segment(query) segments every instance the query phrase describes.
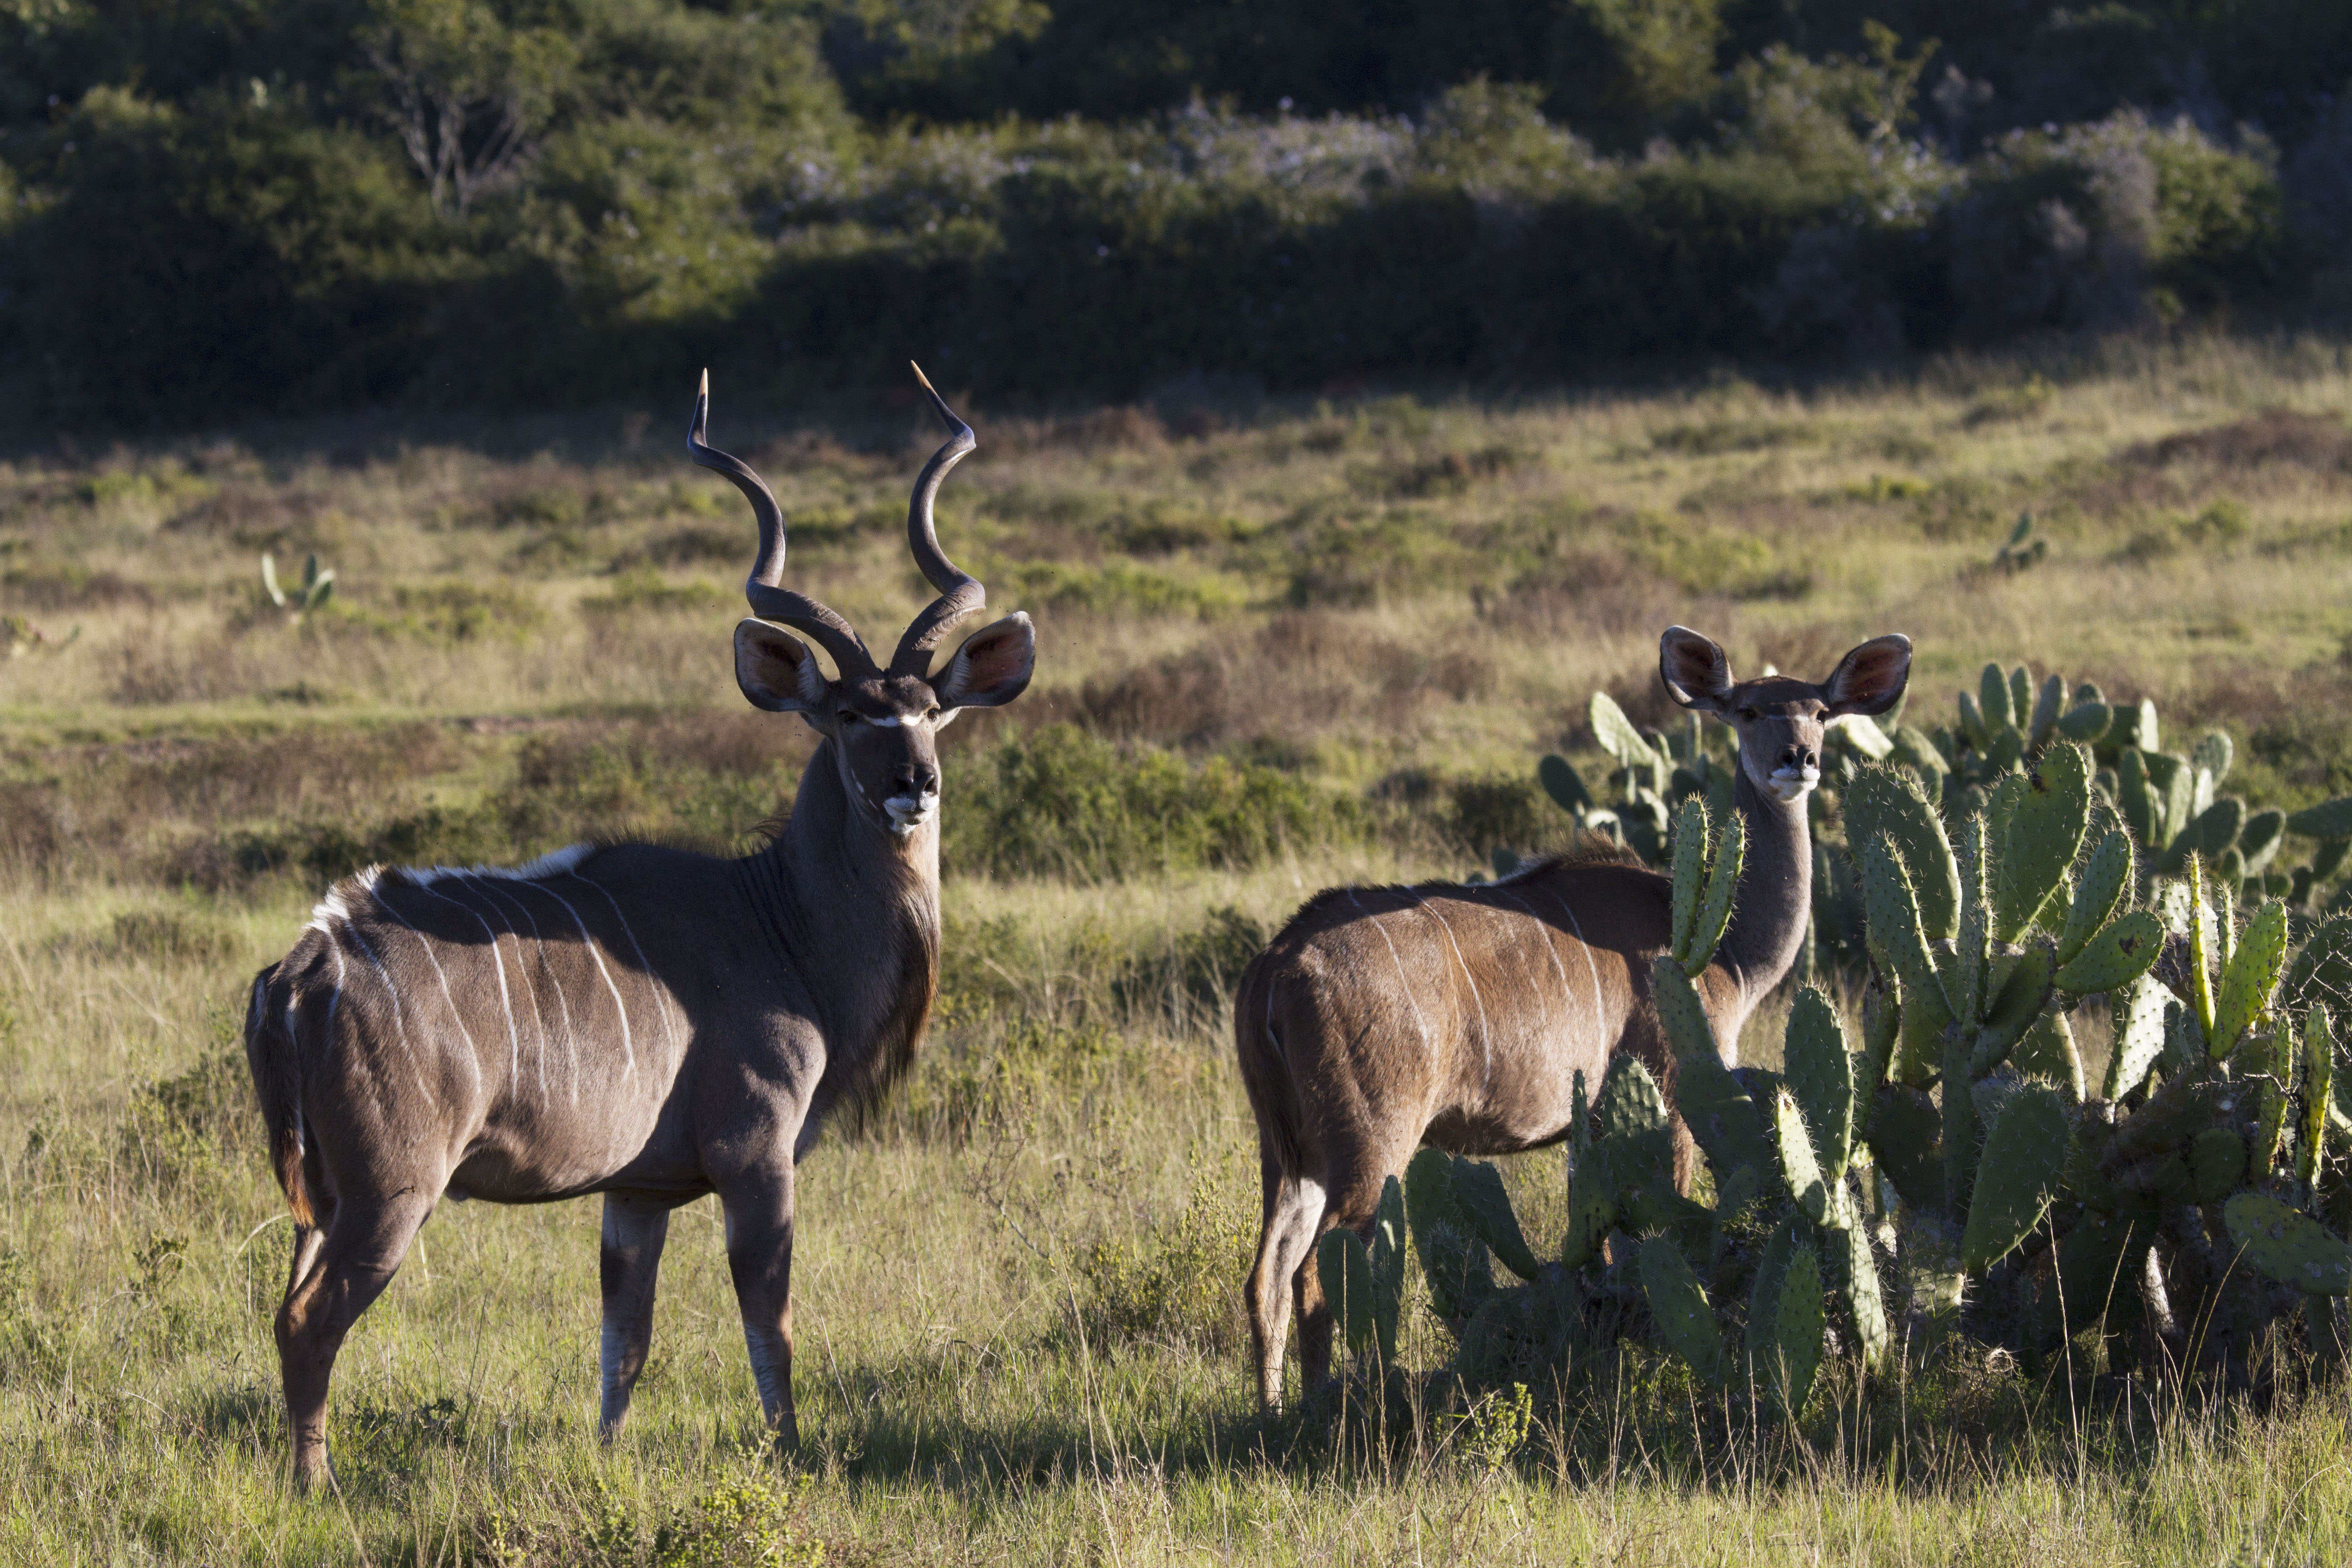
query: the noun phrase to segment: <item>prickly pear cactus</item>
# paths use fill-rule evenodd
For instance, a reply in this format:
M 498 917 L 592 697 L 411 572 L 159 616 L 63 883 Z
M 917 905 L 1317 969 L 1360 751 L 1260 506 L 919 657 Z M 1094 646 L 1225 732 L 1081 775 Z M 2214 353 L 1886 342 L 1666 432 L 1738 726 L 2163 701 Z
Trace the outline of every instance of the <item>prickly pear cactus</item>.
M 2342 1295 L 2352 1290 L 2352 1248 L 2319 1222 L 2265 1193 L 2244 1192 L 2230 1199 L 2223 1211 L 2229 1233 L 2254 1266 L 2270 1278 L 2310 1294 Z
M 1500 1364 L 1484 1346 L 1586 1345 L 1590 1335 L 1647 1331 L 1711 1384 L 1752 1390 L 1784 1416 L 1802 1411 L 1832 1342 L 1875 1367 L 1891 1354 L 1899 1313 L 1929 1336 L 1978 1333 L 2030 1351 L 2095 1329 L 2126 1359 L 2153 1333 L 2169 1367 L 2202 1367 L 2186 1334 L 2227 1307 L 2241 1335 L 2295 1302 L 2352 1292 L 2352 1252 L 2338 1229 L 2351 1205 L 2352 1076 L 2337 1070 L 2335 1019 L 2352 1000 L 2352 796 L 2295 813 L 2255 809 L 2221 791 L 2235 759 L 2227 737 L 2210 734 L 2184 753 L 2164 752 L 2153 702 L 2110 702 L 2096 687 L 1994 664 L 1961 697 L 1956 728 L 1881 723 L 1831 748 L 1827 833 L 1814 866 L 1815 970 L 1801 972 L 1779 1074 L 1735 1068 L 1706 1021 L 1699 983 L 1727 924 L 1742 852 L 1727 766 L 1707 755 L 1700 731 L 1644 735 L 1603 697 L 1591 710 L 1618 796 L 1606 807 L 1562 758 L 1545 758 L 1538 778 L 1580 828 L 1610 832 L 1673 872 L 1670 942 L 1651 973 L 1655 1006 L 1675 1056 L 1674 1100 L 1706 1163 L 1713 1207 L 1676 1189 L 1667 1097 L 1631 1056 L 1612 1061 L 1589 1115 L 1579 1074 L 1568 1136 L 1568 1228 L 1555 1255 L 1528 1243 L 1494 1168 L 1425 1150 L 1408 1167 L 1400 1204 L 1438 1317 L 1459 1333 L 1461 1375 Z M 1326 1238 L 1318 1262 L 1350 1345 L 1392 1355 L 1402 1228 L 1392 1214 L 1366 1243 L 1349 1232 Z M 2086 1006 L 2108 1009 L 2114 1044 L 2095 1086 L 2074 1045 Z M 2247 1292 L 2202 1265 L 2218 1244 L 2289 1290 Z M 1823 979 L 1838 968 L 1865 994 L 1857 1051 Z M 1722 1321 L 1721 1302 L 1746 1300 L 1744 1338 Z M 1633 1291 L 1647 1313 L 1597 1309 Z M 1490 1255 L 1521 1282 L 1497 1282 Z
M 1721 1380 L 1724 1361 L 1722 1334 L 1705 1290 L 1679 1247 L 1664 1236 L 1653 1236 L 1642 1245 L 1639 1264 L 1643 1291 L 1653 1317 L 1666 1345 L 1688 1363 L 1703 1380 L 1712 1383 Z
M 2021 1245 L 2041 1223 L 2057 1192 L 2066 1158 L 2070 1135 L 2065 1109 L 2054 1089 L 2030 1084 L 2010 1098 L 1987 1131 L 1961 1246 L 1960 1264 L 1965 1272 L 1979 1273 Z

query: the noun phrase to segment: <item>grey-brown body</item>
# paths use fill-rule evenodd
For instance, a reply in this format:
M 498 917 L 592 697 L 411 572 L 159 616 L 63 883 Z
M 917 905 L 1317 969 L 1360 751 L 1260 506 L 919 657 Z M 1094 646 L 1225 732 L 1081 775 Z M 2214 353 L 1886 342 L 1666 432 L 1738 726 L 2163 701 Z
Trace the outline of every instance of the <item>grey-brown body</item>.
M 833 611 L 776 585 L 783 558 L 782 514 L 755 473 L 700 443 L 705 401 L 698 399 L 689 447 L 751 498 L 762 541 L 747 592 L 760 615 L 808 633 L 833 653 L 840 674 L 828 680 L 807 645 L 762 618 L 741 621 L 735 632 L 738 682 L 755 706 L 798 714 L 821 733 L 782 831 L 759 853 L 730 860 L 655 845 L 577 846 L 516 869 L 373 869 L 331 889 L 288 957 L 256 977 L 247 1024 L 247 1051 L 297 1236 L 277 1332 L 299 1480 L 324 1474 L 327 1389 L 339 1347 L 442 1197 L 528 1204 L 603 1193 L 603 1432 L 617 1430 L 647 1353 L 656 1272 L 670 1209 L 709 1193 L 720 1197 L 730 1266 L 763 1413 L 785 1445 L 797 1440 L 791 1390 L 790 1280 L 795 1168 L 831 1113 L 879 1097 L 915 1054 L 935 993 L 940 941 L 936 731 L 963 708 L 1002 705 L 1021 694 L 1034 668 L 1034 631 L 1018 614 L 971 635 L 935 675 L 929 663 L 944 632 L 982 603 L 980 586 L 939 554 L 929 511 L 939 479 L 972 437 L 933 395 L 956 437 L 926 467 L 910 508 L 910 544 L 942 596 L 910 626 L 886 670 Z
M 1307 903 L 1245 972 L 1235 998 L 1235 1047 L 1260 1134 L 1264 1204 L 1261 1244 L 1246 1287 L 1263 1405 L 1278 1408 L 1288 1318 L 1298 1311 L 1300 1360 L 1310 1385 L 1328 1370 L 1331 1322 L 1312 1260 L 1317 1237 L 1331 1226 L 1368 1228 L 1383 1185 L 1424 1142 L 1463 1155 L 1513 1152 L 1558 1142 L 1570 1132 L 1576 1076 L 1595 1090 L 1612 1057 L 1628 1051 L 1645 1063 L 1672 1100 L 1675 1067 L 1651 1002 L 1652 961 L 1670 945 L 1671 884 L 1665 877 L 1616 858 L 1548 859 L 1491 884 L 1330 889 Z M 1678 700 L 1716 712 L 1741 732 L 1735 798 L 1748 840 L 1729 928 L 1696 986 L 1727 1061 L 1751 1013 L 1788 973 L 1808 927 L 1812 858 L 1804 796 L 1817 778 L 1825 721 L 1842 714 L 1881 712 L 1899 698 L 1907 671 L 1908 639 L 1884 637 L 1853 651 L 1823 686 L 1773 677 L 1736 686 L 1716 645 L 1677 626 L 1663 641 L 1662 671 Z M 1676 1121 L 1676 1179 L 1686 1186 L 1695 1159 L 1689 1133 Z

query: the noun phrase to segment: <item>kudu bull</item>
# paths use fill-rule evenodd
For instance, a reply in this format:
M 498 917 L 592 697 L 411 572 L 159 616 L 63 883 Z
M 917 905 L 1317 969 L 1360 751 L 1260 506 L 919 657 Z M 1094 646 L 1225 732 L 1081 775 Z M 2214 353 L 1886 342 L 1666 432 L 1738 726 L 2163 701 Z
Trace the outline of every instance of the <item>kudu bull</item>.
M 947 471 L 977 443 L 926 381 L 923 388 L 951 435 L 923 468 L 909 502 L 908 543 L 939 597 L 908 626 L 886 669 L 838 613 L 780 584 L 787 539 L 780 505 L 750 466 L 705 444 L 707 374 L 688 436 L 692 460 L 728 477 L 751 503 L 760 542 L 733 646 L 739 687 L 756 708 L 797 714 L 821 735 L 781 834 L 757 854 L 730 861 L 650 844 L 578 845 L 515 869 L 371 869 L 331 889 L 290 953 L 255 980 L 245 1040 L 276 1170 L 296 1226 L 291 1274 L 276 1325 L 298 1481 L 322 1477 L 329 1376 L 345 1333 L 387 1283 L 441 1196 L 528 1204 L 603 1192 L 601 1430 L 608 1439 L 622 1423 L 648 1349 L 656 1271 L 671 1208 L 713 1192 L 723 1205 L 727 1254 L 763 1414 L 782 1445 L 795 1442 L 789 1288 L 796 1164 L 832 1110 L 872 1103 L 912 1059 L 935 996 L 940 942 L 936 732 L 961 709 L 1010 703 L 1030 681 L 1034 628 L 1017 613 L 971 636 L 935 677 L 930 664 L 945 633 L 984 605 L 984 588 L 943 556 L 933 531 L 932 501 Z M 828 680 L 809 646 L 771 622 L 804 633 L 831 657 L 838 674 Z
M 1671 881 L 1635 864 L 1572 857 L 1547 859 L 1493 883 L 1330 889 L 1309 900 L 1247 969 L 1236 994 L 1234 1029 L 1240 1065 L 1259 1131 L 1264 1202 L 1262 1237 L 1246 1289 L 1264 1405 L 1279 1408 L 1286 1323 L 1296 1300 L 1303 1377 L 1310 1387 L 1328 1373 L 1333 1324 L 1313 1260 L 1318 1237 L 1335 1226 L 1368 1230 L 1383 1185 L 1423 1142 L 1462 1154 L 1507 1153 L 1552 1143 L 1569 1133 L 1575 1073 L 1595 1088 L 1613 1054 L 1636 1053 L 1672 1098 L 1675 1065 L 1650 998 L 1651 960 L 1669 945 Z M 1789 972 L 1808 926 L 1812 862 L 1805 797 L 1816 783 L 1827 721 L 1890 710 L 1907 682 L 1910 641 L 1885 636 L 1851 650 L 1822 685 L 1775 676 L 1736 684 L 1722 649 L 1699 634 L 1675 626 L 1661 638 L 1661 676 L 1675 701 L 1724 719 L 1738 734 L 1736 804 L 1746 823 L 1748 849 L 1728 931 L 1697 986 L 1717 1041 L 1730 1053 L 1749 1014 Z M 1677 1121 L 1676 1180 L 1686 1188 L 1694 1157 L 1689 1135 Z

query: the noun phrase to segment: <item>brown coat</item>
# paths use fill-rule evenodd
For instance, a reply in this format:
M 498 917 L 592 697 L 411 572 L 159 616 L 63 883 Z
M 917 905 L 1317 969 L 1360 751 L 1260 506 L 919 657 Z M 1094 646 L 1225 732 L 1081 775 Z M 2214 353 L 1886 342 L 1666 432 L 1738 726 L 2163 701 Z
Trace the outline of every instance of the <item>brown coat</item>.
M 1368 1227 L 1383 1184 L 1423 1142 L 1467 1155 L 1517 1152 L 1567 1137 L 1577 1074 L 1593 1092 L 1615 1054 L 1634 1053 L 1672 1099 L 1675 1068 L 1651 1000 L 1652 961 L 1669 945 L 1671 884 L 1663 875 L 1616 859 L 1570 857 L 1545 860 L 1494 883 L 1331 889 L 1310 900 L 1246 970 L 1235 999 L 1235 1048 L 1260 1134 L 1265 1227 L 1247 1289 L 1264 1404 L 1279 1406 L 1284 1334 L 1294 1300 L 1299 1312 L 1301 1358 L 1310 1380 L 1326 1373 L 1331 1329 L 1311 1258 L 1316 1238 L 1332 1226 Z M 1720 1048 L 1730 1062 L 1746 1020 L 1791 967 L 1810 919 L 1811 852 L 1804 797 L 1817 777 L 1825 721 L 1891 708 L 1907 677 L 1908 639 L 1883 637 L 1853 651 L 1823 685 L 1774 677 L 1735 686 L 1719 648 L 1679 626 L 1662 640 L 1662 674 L 1678 700 L 1724 717 L 1741 735 L 1735 800 L 1748 829 L 1748 848 L 1729 929 L 1697 987 Z M 1677 1125 L 1677 1178 L 1686 1185 L 1694 1156 L 1687 1131 Z

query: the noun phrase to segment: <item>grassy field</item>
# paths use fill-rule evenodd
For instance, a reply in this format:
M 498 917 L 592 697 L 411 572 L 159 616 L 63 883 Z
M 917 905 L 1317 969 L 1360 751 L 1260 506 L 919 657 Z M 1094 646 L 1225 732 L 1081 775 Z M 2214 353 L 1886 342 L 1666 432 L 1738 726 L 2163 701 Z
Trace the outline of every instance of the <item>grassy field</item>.
M 1041 628 L 1038 683 L 1019 705 L 949 730 L 943 1008 L 927 1058 L 873 1126 L 835 1131 L 804 1170 L 796 1286 L 803 1455 L 769 1466 L 709 1201 L 673 1226 L 651 1365 L 619 1447 L 595 1446 L 596 1206 L 446 1207 L 343 1352 L 333 1394 L 334 1491 L 289 1495 L 270 1326 L 289 1245 L 235 1036 L 250 973 L 285 950 L 326 878 L 372 859 L 519 858 L 593 833 L 740 844 L 788 802 L 808 733 L 742 705 L 725 651 L 752 535 L 739 498 L 677 450 L 688 400 L 563 422 L 342 421 L 114 447 L 23 438 L 0 467 L 0 1553 L 25 1562 L 1463 1561 L 2320 1563 L 2352 1560 L 2351 1410 L 2340 1387 L 2253 1408 L 2101 1404 L 2064 1372 L 1924 1363 L 1867 1394 L 1833 1386 L 1800 1430 L 1746 1430 L 1656 1366 L 1617 1365 L 1576 1399 L 1460 1412 L 1416 1400 L 1378 1442 L 1359 1420 L 1255 1418 L 1238 1288 L 1255 1230 L 1255 1141 L 1223 1026 L 1223 995 L 1258 940 L 1318 885 L 1470 871 L 1496 842 L 1534 847 L 1567 830 L 1531 784 L 1541 750 L 1594 755 L 1581 714 L 1596 687 L 1656 722 L 1655 636 L 1678 621 L 1721 639 L 1744 674 L 1764 662 L 1818 678 L 1855 640 L 1894 629 L 1918 641 L 1911 711 L 1948 722 L 1952 692 L 1992 656 L 2159 700 L 2167 725 L 2230 730 L 2249 798 L 2289 806 L 2352 791 L 2352 354 L 2336 344 L 2214 342 L 1935 368 L 1906 382 L 1773 393 L 1735 379 L 1657 392 L 1492 397 L 1366 392 L 1290 404 L 1181 387 L 1154 405 L 1056 413 L 965 407 L 982 441 L 941 500 L 946 548 Z M 731 407 L 719 387 L 711 436 L 766 471 L 794 521 L 791 577 L 885 638 L 921 603 L 901 534 L 907 482 L 933 440 L 912 403 L 782 416 Z M 312 551 L 339 574 L 328 605 L 295 620 L 261 595 L 263 550 L 291 577 Z M 1508 1173 L 1533 1234 L 1558 1233 L 1559 1157 L 1536 1154 Z M 2050 555 L 2017 574 L 1990 565 L 2018 513 L 2032 511 Z M 1408 1361 L 1443 1363 L 1442 1331 L 1411 1326 Z

